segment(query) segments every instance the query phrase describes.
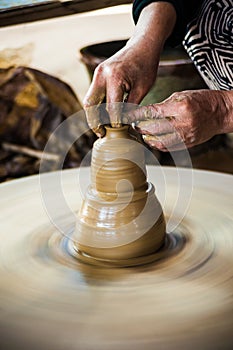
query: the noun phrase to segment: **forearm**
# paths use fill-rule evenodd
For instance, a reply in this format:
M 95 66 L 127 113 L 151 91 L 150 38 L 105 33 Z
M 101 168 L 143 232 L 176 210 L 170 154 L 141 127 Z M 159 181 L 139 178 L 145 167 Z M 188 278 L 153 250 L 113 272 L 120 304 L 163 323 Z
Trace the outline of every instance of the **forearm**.
M 202 4 L 204 3 L 204 0 L 147 0 L 134 0 L 133 7 L 133 17 L 136 24 L 141 15 L 141 13 L 145 7 L 152 3 L 160 2 L 164 2 L 169 3 L 174 7 L 176 14 L 177 20 L 173 31 L 169 37 L 168 40 L 169 45 L 173 46 L 177 46 L 177 45 L 182 43 L 184 36 L 186 32 L 186 26 L 198 13 Z
M 143 50 L 144 55 L 147 56 L 149 55 L 153 58 L 157 58 L 161 52 L 163 48 L 165 42 L 172 32 L 176 22 L 176 12 L 172 4 L 165 2 L 156 2 L 152 3 L 144 8 L 141 13 L 133 34 L 127 45 L 129 46 L 136 44 L 139 50 Z

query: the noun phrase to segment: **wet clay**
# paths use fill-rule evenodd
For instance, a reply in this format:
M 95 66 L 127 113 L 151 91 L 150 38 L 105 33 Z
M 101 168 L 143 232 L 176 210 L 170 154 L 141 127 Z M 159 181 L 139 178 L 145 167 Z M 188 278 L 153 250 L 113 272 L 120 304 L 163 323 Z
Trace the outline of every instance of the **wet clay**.
M 165 220 L 161 206 L 155 194 L 154 185 L 147 182 L 147 177 L 144 154 L 144 147 L 129 135 L 129 126 L 123 126 L 119 128 L 106 127 L 106 133 L 105 137 L 97 140 L 94 144 L 91 167 L 91 184 L 86 193 L 78 216 L 74 238 L 76 248 L 82 257 L 89 258 L 92 263 L 98 260 L 110 262 L 117 265 L 127 265 L 128 260 L 133 258 L 133 264 L 144 263 L 143 256 L 147 262 L 149 255 L 153 260 L 153 254 L 165 243 Z M 128 265 L 133 265 L 131 260 Z

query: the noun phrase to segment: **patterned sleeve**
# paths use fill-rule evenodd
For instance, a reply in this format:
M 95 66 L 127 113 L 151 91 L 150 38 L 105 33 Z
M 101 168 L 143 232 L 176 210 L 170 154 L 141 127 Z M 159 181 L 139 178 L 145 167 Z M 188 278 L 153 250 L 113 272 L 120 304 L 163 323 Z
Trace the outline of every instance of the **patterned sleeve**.
M 151 3 L 159 1 L 171 3 L 174 7 L 176 11 L 177 17 L 176 25 L 172 33 L 167 42 L 170 46 L 175 46 L 181 43 L 185 35 L 186 29 L 187 24 L 194 18 L 204 0 L 134 0 L 133 7 L 133 17 L 136 24 L 143 8 Z

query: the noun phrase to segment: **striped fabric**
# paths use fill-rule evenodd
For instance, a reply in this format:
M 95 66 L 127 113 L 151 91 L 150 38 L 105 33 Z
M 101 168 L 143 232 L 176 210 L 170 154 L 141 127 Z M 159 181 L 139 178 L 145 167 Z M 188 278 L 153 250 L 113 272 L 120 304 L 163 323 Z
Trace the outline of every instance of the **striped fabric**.
M 206 0 L 203 5 L 198 16 L 193 21 L 188 24 L 188 28 L 183 43 L 186 50 L 210 89 L 223 90 L 229 90 L 233 89 L 233 0 Z

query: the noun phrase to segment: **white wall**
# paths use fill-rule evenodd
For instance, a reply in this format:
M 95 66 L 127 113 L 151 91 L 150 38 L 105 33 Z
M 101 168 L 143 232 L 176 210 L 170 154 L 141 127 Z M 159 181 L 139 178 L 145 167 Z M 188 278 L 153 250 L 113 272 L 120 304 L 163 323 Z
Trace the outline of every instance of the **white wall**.
M 8 27 L 0 28 L 0 56 L 11 53 L 11 60 L 21 64 L 25 64 L 43 71 L 58 77 L 68 83 L 82 100 L 89 85 L 89 79 L 84 65 L 80 62 L 79 53 L 80 48 L 90 44 L 94 43 L 127 38 L 131 36 L 134 27 L 131 14 L 131 5 L 123 5 L 121 6 L 80 14 L 52 19 L 31 23 L 16 25 Z

